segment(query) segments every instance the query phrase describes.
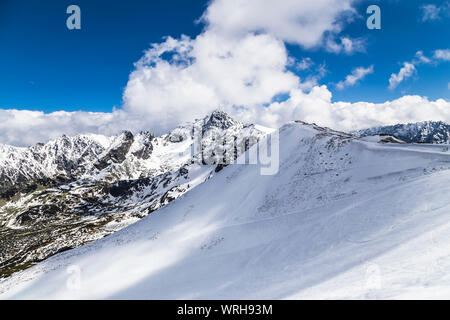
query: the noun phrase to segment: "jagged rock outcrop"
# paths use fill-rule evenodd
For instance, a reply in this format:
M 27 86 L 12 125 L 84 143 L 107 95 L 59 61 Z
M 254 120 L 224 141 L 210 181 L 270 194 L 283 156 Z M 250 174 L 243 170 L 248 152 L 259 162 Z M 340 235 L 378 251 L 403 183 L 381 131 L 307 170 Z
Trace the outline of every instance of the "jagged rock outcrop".
M 98 162 L 93 165 L 99 170 L 102 170 L 109 166 L 110 163 L 122 163 L 126 158 L 127 153 L 129 152 L 130 148 L 134 141 L 134 135 L 129 131 L 125 131 L 119 136 L 107 150 L 102 153 Z

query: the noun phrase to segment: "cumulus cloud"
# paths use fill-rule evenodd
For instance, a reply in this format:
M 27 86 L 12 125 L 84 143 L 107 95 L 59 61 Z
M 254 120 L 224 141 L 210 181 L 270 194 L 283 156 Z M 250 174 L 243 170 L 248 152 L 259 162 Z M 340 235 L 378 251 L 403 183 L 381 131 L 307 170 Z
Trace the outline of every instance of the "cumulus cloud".
M 336 54 L 343 53 L 350 55 L 357 52 L 365 52 L 365 41 L 362 39 L 353 39 L 349 37 L 341 37 L 339 42 L 332 38 L 328 38 L 325 43 L 325 47 L 328 52 L 331 52 Z
M 308 90 L 318 83 L 326 71 L 325 66 L 302 79 L 288 70 L 292 63 L 285 46 L 285 41 L 307 48 L 324 46 L 324 38 L 333 39 L 342 28 L 342 24 L 338 18 L 347 13 L 352 13 L 351 0 L 319 0 L 314 2 L 303 0 L 216 0 L 211 2 L 201 19 L 205 26 L 203 32 L 195 38 L 183 37 L 176 39 L 169 37 L 162 43 L 154 44 L 136 64 L 123 94 L 124 110 L 133 114 L 140 114 L 146 118 L 157 133 L 175 126 L 185 119 L 199 117 L 219 107 L 226 110 L 243 107 L 257 108 L 270 103 L 276 96 L 287 93 L 296 88 Z M 359 50 L 361 45 L 347 37 L 341 37 L 339 46 L 343 52 L 349 53 Z M 305 70 L 313 65 L 311 60 L 305 59 L 296 66 Z
M 87 132 L 98 133 L 103 124 L 108 123 L 112 115 L 110 114 L 79 112 L 67 112 L 61 111 L 48 114 L 38 111 L 19 110 L 11 109 L 5 110 L 0 108 L 0 143 L 22 146 L 30 145 L 39 142 L 44 142 L 57 137 L 64 133 L 70 135 L 82 132 Z
M 36 111 L 9 109 L 0 109 L 0 143 L 21 146 L 28 146 L 40 142 L 44 142 L 59 137 L 64 134 L 69 135 L 73 135 L 81 133 L 92 133 L 110 135 L 116 134 L 123 130 L 137 130 L 144 129 L 146 125 L 145 121 L 140 117 L 131 115 L 120 110 L 115 111 L 111 113 L 91 112 L 85 112 L 81 111 L 73 112 L 60 111 L 49 113 L 45 113 L 40 111 Z
M 219 106 L 226 108 L 233 106 L 252 106 L 270 102 L 275 95 L 286 93 L 299 85 L 299 78 L 287 70 L 288 56 L 283 42 L 265 34 L 249 34 L 241 38 L 223 38 L 211 32 L 206 32 L 194 39 L 183 37 L 180 41 L 169 37 L 165 42 L 153 46 L 136 65 L 136 69 L 131 74 L 123 96 L 125 111 L 135 114 L 140 114 L 147 117 L 157 132 L 175 126 L 185 119 L 187 115 L 192 118 L 199 117 Z M 163 56 L 170 55 L 170 61 L 166 60 Z
M 443 99 L 438 99 L 434 101 L 430 101 L 426 97 L 416 96 L 404 96 L 399 99 L 378 104 L 363 102 L 354 103 L 338 102 L 331 105 L 333 119 L 332 123 L 338 128 L 345 130 L 352 130 L 352 128 L 358 129 L 381 125 L 390 125 L 399 123 L 420 122 L 418 121 L 430 120 L 450 122 L 450 102 Z
M 319 81 L 324 78 L 329 71 L 327 69 L 326 65 L 323 63 L 316 66 L 315 66 L 314 70 L 311 70 L 310 72 L 303 80 L 297 87 L 303 90 L 306 91 L 312 90 L 311 89 L 316 86 L 319 85 Z
M 326 86 L 315 86 L 308 93 L 298 88 L 292 89 L 287 100 L 280 102 L 274 102 L 265 107 L 253 108 L 233 108 L 226 110 L 235 118 L 245 122 L 261 124 L 270 127 L 276 128 L 292 120 L 298 119 L 339 130 L 350 131 L 375 126 L 431 120 L 450 122 L 450 102 L 443 99 L 432 101 L 420 96 L 405 96 L 399 99 L 378 104 L 366 102 L 349 103 L 345 102 L 332 102 L 332 94 Z M 119 110 L 109 113 L 75 112 L 55 112 L 47 114 L 36 111 L 12 110 L 0 110 L 0 143 L 25 146 L 55 138 L 64 134 L 70 135 L 87 132 L 110 135 L 125 129 L 135 131 L 151 129 L 145 117 L 133 116 L 129 113 Z
M 340 17 L 345 14 L 350 14 L 356 12 L 352 6 L 353 0 L 285 0 L 281 1 L 277 0 L 214 0 L 207 9 L 202 18 L 212 32 L 230 37 L 238 37 L 251 32 L 263 32 L 271 35 L 286 42 L 300 45 L 306 48 L 321 46 L 324 34 L 335 34 L 340 32 L 342 28 Z
M 450 49 L 439 49 L 441 50 L 436 50 L 434 53 L 434 58 L 440 60 L 446 61 L 450 61 Z
M 407 78 L 411 77 L 416 71 L 416 67 L 412 63 L 406 62 L 402 64 L 404 65 L 403 66 L 397 74 L 393 73 L 390 78 L 389 81 L 389 89 L 393 90 L 394 89 L 404 80 Z
M 340 81 L 336 86 L 339 90 L 341 90 L 347 87 L 353 86 L 359 81 L 363 79 L 369 74 L 373 73 L 374 71 L 374 66 L 372 65 L 366 68 L 362 67 L 360 67 L 353 69 L 351 74 L 347 75 L 344 81 Z
M 348 131 L 375 126 L 431 120 L 450 122 L 450 102 L 443 99 L 432 101 L 420 96 L 405 96 L 396 100 L 379 103 L 359 102 L 355 103 L 343 102 L 332 102 L 332 95 L 326 86 L 316 86 L 308 94 L 296 88 L 291 92 L 289 100 L 272 103 L 268 108 L 258 109 L 256 114 L 248 113 L 248 119 L 257 118 L 262 123 L 269 126 L 275 127 L 293 119 L 300 119 L 309 122 L 339 130 Z
M 306 58 L 302 58 L 299 62 L 295 61 L 295 59 L 291 58 L 290 58 L 292 62 L 291 63 L 295 68 L 297 70 L 302 71 L 310 69 L 314 64 L 314 63 L 311 58 L 307 57 Z
M 416 66 L 427 64 L 437 65 L 443 61 L 450 61 L 450 49 L 441 49 L 439 50 L 435 50 L 433 56 L 430 58 L 426 56 L 422 51 L 417 51 L 414 57 L 411 62 L 404 62 L 403 66 L 397 74 L 393 73 L 389 80 L 389 89 L 393 90 L 402 82 L 413 75 L 417 72 Z

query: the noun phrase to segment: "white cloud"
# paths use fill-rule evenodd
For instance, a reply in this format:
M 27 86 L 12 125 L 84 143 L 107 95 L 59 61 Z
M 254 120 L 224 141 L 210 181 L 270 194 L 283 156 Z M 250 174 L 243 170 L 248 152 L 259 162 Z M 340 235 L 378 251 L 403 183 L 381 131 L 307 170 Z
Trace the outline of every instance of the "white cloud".
M 307 57 L 306 58 L 302 58 L 302 60 L 298 62 L 295 61 L 295 58 L 292 64 L 294 65 L 295 69 L 299 70 L 300 71 L 304 71 L 310 69 L 314 64 L 314 63 L 311 58 Z
M 446 61 L 450 61 L 450 49 L 439 49 L 441 50 L 436 50 L 434 53 L 434 58 L 440 60 Z
M 319 81 L 325 77 L 328 72 L 325 63 L 318 65 L 313 69 L 315 70 L 311 70 L 309 75 L 304 78 L 302 82 L 298 85 L 298 88 L 303 90 L 304 91 L 309 91 L 314 87 L 318 85 L 319 85 Z
M 404 80 L 407 78 L 411 77 L 416 71 L 414 64 L 407 62 L 405 62 L 400 70 L 398 74 L 391 74 L 391 76 L 389 80 L 389 89 L 393 90 L 394 89 Z
M 346 13 L 354 13 L 352 6 L 353 0 L 285 0 L 281 1 L 277 0 L 215 0 L 210 4 L 202 18 L 208 25 L 208 29 L 215 33 L 233 37 L 238 37 L 249 32 L 262 32 L 270 34 L 277 38 L 287 42 L 300 45 L 306 48 L 320 46 L 325 33 L 337 34 L 343 28 L 339 18 Z
M 350 54 L 354 52 L 364 52 L 365 49 L 363 40 L 359 39 L 351 39 L 347 37 L 342 37 L 341 40 L 344 50 L 347 54 Z
M 423 51 L 417 51 L 415 56 L 415 60 L 413 60 L 414 65 L 415 64 L 419 64 L 421 63 L 425 64 L 429 64 L 433 62 L 432 59 L 429 58 L 424 55 Z
M 340 81 L 336 86 L 340 91 L 346 87 L 353 86 L 360 80 L 364 79 L 366 75 L 370 74 L 374 72 L 374 68 L 372 64 L 371 66 L 367 67 L 368 68 L 360 67 L 353 69 L 351 74 L 347 75 L 344 81 Z
M 6 110 L 0 109 L 0 143 L 24 146 L 40 142 L 45 142 L 51 139 L 58 137 L 63 134 L 71 135 L 83 132 L 99 133 L 108 130 L 104 130 L 113 118 L 113 114 L 103 113 L 73 112 L 67 112 L 61 111 L 48 114 L 38 111 L 16 110 L 12 109 Z
M 292 89 L 289 94 L 289 98 L 282 102 L 274 102 L 266 107 L 252 108 L 226 109 L 232 116 L 242 121 L 257 123 L 271 127 L 278 127 L 289 121 L 298 119 L 339 130 L 347 131 L 382 125 L 388 125 L 429 120 L 444 121 L 450 124 L 450 102 L 443 99 L 431 101 L 425 97 L 415 96 L 405 96 L 399 99 L 378 104 L 366 102 L 351 103 L 347 102 L 332 102 L 332 95 L 326 86 L 315 86 L 307 93 L 298 88 Z M 109 113 L 71 112 L 55 112 L 48 114 L 36 111 L 12 110 L 0 110 L 0 143 L 23 146 L 45 141 L 66 134 L 70 135 L 89 132 L 110 135 L 126 129 L 136 132 L 143 130 L 152 130 L 145 117 L 138 116 L 119 110 Z M 193 119 L 183 119 L 187 121 Z
M 411 62 L 404 62 L 403 65 L 398 74 L 392 74 L 389 80 L 389 89 L 393 90 L 404 80 L 410 77 L 415 74 L 417 70 L 416 66 L 424 64 L 429 64 L 438 65 L 442 61 L 450 61 L 450 49 L 442 49 L 440 50 L 435 50 L 432 58 L 428 58 L 428 57 L 424 55 L 423 51 L 417 51 L 414 57 Z
M 336 42 L 333 38 L 328 38 L 326 41 L 326 47 L 325 47 L 328 52 L 331 52 L 336 54 L 343 53 L 350 55 L 356 52 L 365 52 L 365 41 L 362 39 L 352 39 L 349 37 L 341 37 L 340 42 Z
M 390 125 L 400 123 L 418 122 L 428 120 L 444 121 L 450 124 L 450 102 L 443 99 L 439 99 L 434 101 L 429 101 L 426 97 L 416 96 L 404 96 L 399 99 L 378 104 L 363 102 L 354 103 L 340 102 L 333 103 L 331 107 L 331 114 L 334 116 L 331 122 L 336 128 L 346 130 L 358 129 L 381 125 Z
M 447 1 L 446 3 L 440 6 L 438 6 L 434 4 L 427 4 L 421 7 L 422 13 L 422 21 L 424 22 L 429 21 L 433 21 L 438 20 L 445 16 L 448 16 L 450 12 L 450 2 Z
M 136 69 L 131 75 L 124 93 L 124 110 L 134 114 L 140 114 L 147 117 L 150 125 L 158 132 L 174 127 L 184 120 L 202 116 L 220 106 L 228 109 L 234 106 L 253 106 L 271 102 L 272 98 L 278 94 L 288 92 L 299 85 L 299 78 L 287 70 L 288 56 L 283 42 L 264 34 L 257 35 L 249 34 L 241 38 L 233 39 L 225 39 L 210 32 L 206 32 L 194 39 L 184 37 L 180 40 L 169 38 L 163 43 L 155 46 L 146 52 L 145 56 L 136 64 Z M 162 58 L 162 54 L 175 54 L 174 61 L 167 61 Z
M 304 0 L 214 0 L 208 7 L 201 20 L 205 23 L 205 30 L 195 38 L 183 37 L 176 39 L 169 37 L 164 42 L 152 45 L 131 74 L 123 96 L 124 110 L 129 113 L 143 115 L 156 133 L 172 128 L 184 120 L 199 117 L 219 107 L 230 111 L 234 107 L 256 108 L 271 102 L 276 95 L 287 93 L 296 88 L 311 89 L 323 75 L 323 70 L 319 70 L 317 74 L 309 75 L 303 80 L 288 70 L 292 62 L 288 55 L 284 41 L 293 43 L 307 48 L 322 46 L 325 33 L 328 39 L 333 39 L 342 27 L 338 18 L 343 14 L 354 11 L 351 7 L 352 0 L 318 0 L 313 2 Z M 360 50 L 360 43 L 343 36 L 339 45 L 342 51 L 348 53 Z M 311 67 L 312 60 L 305 59 L 296 67 L 301 68 Z
M 422 21 L 425 21 L 436 20 L 440 18 L 440 8 L 433 4 L 428 4 L 421 7 L 423 13 L 422 17 Z
M 258 110 L 257 114 L 251 113 L 247 115 L 249 120 L 253 118 L 259 119 L 262 124 L 275 127 L 293 119 L 298 119 L 339 130 L 348 131 L 375 126 L 431 120 L 450 122 L 450 102 L 443 99 L 431 101 L 425 97 L 415 96 L 405 96 L 399 99 L 378 104 L 366 102 L 351 103 L 347 102 L 332 102 L 332 93 L 324 86 L 316 86 L 309 93 L 305 93 L 300 90 L 296 89 L 291 92 L 290 99 L 280 103 L 273 103 L 267 108 Z

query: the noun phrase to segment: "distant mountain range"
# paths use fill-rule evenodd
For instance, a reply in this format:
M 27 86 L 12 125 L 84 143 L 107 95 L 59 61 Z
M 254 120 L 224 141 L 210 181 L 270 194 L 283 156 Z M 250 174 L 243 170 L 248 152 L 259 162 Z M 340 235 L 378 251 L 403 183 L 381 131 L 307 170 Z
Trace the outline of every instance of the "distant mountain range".
M 208 179 L 224 168 L 223 164 L 208 165 L 203 158 L 204 153 L 221 155 L 225 151 L 217 140 L 232 141 L 242 147 L 230 156 L 234 159 L 268 133 L 270 129 L 251 124 L 242 124 L 221 111 L 216 111 L 204 118 L 181 126 L 162 136 L 156 137 L 150 132 L 133 133 L 128 130 L 116 136 L 82 134 L 70 137 L 65 135 L 55 140 L 25 148 L 4 145 L 0 145 L 0 276 L 7 276 L 16 271 L 25 268 L 54 254 L 106 236 L 131 224 L 169 203 Z M 450 126 L 442 122 L 430 122 L 371 128 L 353 133 L 360 137 L 384 135 L 392 135 L 406 142 L 449 144 Z M 201 132 L 201 154 L 193 155 L 194 131 Z M 376 141 L 386 143 L 403 142 L 388 136 L 378 139 L 373 137 Z M 326 130 L 315 126 L 318 131 Z
M 394 136 L 408 143 L 422 143 L 445 144 L 450 144 L 450 125 L 440 121 L 426 121 L 422 122 L 405 124 L 398 124 L 390 126 L 380 126 L 362 130 L 354 131 L 352 133 L 362 137 L 367 136 L 385 134 Z
M 49 177 L 56 174 L 75 181 L 49 187 L 40 185 L 34 190 L 14 195 L 1 210 L 6 221 L 1 230 L 12 238 L 3 237 L 0 242 L 9 241 L 8 255 L 33 262 L 57 250 L 64 250 L 98 238 L 132 222 L 137 222 L 104 238 L 53 256 L 27 269 L 0 280 L 0 299 L 323 299 L 393 299 L 450 298 L 450 153 L 447 145 L 401 143 L 383 131 L 374 136 L 363 138 L 295 120 L 279 128 L 279 171 L 273 175 L 262 175 L 258 165 L 235 164 L 224 167 L 191 162 L 179 154 L 192 146 L 192 125 L 178 128 L 168 135 L 156 138 L 149 134 L 123 134 L 117 137 L 64 139 L 39 148 L 48 157 L 43 160 L 32 159 L 33 149 L 9 153 L 22 163 L 7 175 L 12 180 L 19 176 Z M 250 136 L 261 137 L 265 132 L 254 125 L 243 125 L 220 112 L 193 123 L 207 134 L 203 141 L 204 148 L 222 145 L 208 135 L 215 132 L 239 139 Z M 436 127 L 429 123 L 425 125 L 408 125 L 410 135 L 401 135 L 405 140 L 430 141 L 422 137 L 432 136 L 434 141 L 443 142 L 446 137 L 437 135 Z M 79 286 L 68 285 L 75 274 L 71 270 L 79 271 Z M 56 146 L 65 150 L 66 157 L 57 157 Z M 9 273 L 28 265 L 6 266 Z M 81 147 L 74 147 L 73 142 L 80 140 Z M 85 154 L 84 160 L 79 160 L 76 155 Z M 258 148 L 252 145 L 249 154 Z M 213 149 L 222 155 L 222 148 Z
M 64 136 L 44 144 L 39 144 L 26 148 L 0 145 L 0 278 L 44 259 L 54 254 L 103 237 L 132 223 L 167 204 L 208 179 L 223 168 L 224 164 L 206 165 L 202 158 L 204 153 L 224 152 L 215 140 L 230 140 L 243 147 L 230 156 L 236 158 L 267 133 L 267 128 L 238 122 L 219 110 L 203 118 L 181 126 L 162 136 L 156 137 L 149 132 L 134 133 L 126 131 L 117 136 L 108 136 L 85 134 L 70 137 Z M 194 129 L 201 133 L 201 154 L 193 154 Z

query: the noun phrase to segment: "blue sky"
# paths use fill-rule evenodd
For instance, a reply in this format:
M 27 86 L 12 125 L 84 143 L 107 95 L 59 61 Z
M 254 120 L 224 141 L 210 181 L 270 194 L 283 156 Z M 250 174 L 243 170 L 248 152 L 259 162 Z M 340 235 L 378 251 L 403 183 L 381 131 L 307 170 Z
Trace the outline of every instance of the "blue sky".
M 0 68 L 2 76 L 0 80 L 0 108 L 11 107 L 44 111 L 67 110 L 111 111 L 114 106 L 120 106 L 122 93 L 134 63 L 139 59 L 152 42 L 159 42 L 163 36 L 170 35 L 177 37 L 184 33 L 193 35 L 201 32 L 201 26 L 193 22 L 200 16 L 206 5 L 204 1 L 143 1 L 129 0 L 125 1 L 83 0 L 70 1 L 58 0 L 1 0 L 0 5 Z M 81 8 L 82 20 L 82 30 L 67 30 L 66 25 L 66 8 L 72 4 L 76 4 Z
M 115 134 L 123 130 L 149 130 L 157 134 L 167 132 L 181 123 L 202 117 L 219 107 L 239 120 L 276 128 L 289 121 L 298 119 L 345 131 L 383 125 L 431 120 L 450 122 L 450 0 L 216 0 L 204 1 L 168 0 L 162 1 L 116 0 L 1 0 L 0 8 L 0 143 L 27 145 L 55 138 L 62 134 L 90 133 Z M 381 30 L 370 30 L 366 27 L 367 9 L 371 4 L 381 7 Z M 81 30 L 67 30 L 68 5 L 78 5 L 81 9 Z
M 154 1 L 125 1 L 87 0 L 67 1 L 32 0 L 3 0 L 0 5 L 0 71 L 0 107 L 49 111 L 66 110 L 111 111 L 114 106 L 120 107 L 122 94 L 133 66 L 150 44 L 160 41 L 165 36 L 179 37 L 182 33 L 194 37 L 202 31 L 202 25 L 194 22 L 201 16 L 207 5 L 206 1 L 182 1 L 176 0 Z M 422 50 L 425 55 L 432 55 L 433 50 L 446 48 L 450 43 L 449 20 L 444 17 L 434 21 L 421 21 L 423 12 L 420 8 L 424 1 L 372 1 L 359 2 L 355 7 L 361 16 L 343 30 L 342 34 L 365 39 L 366 45 L 365 52 L 357 52 L 350 55 L 330 53 L 319 48 L 306 50 L 295 44 L 287 44 L 290 54 L 298 58 L 309 57 L 317 64 L 325 64 L 327 73 L 319 82 L 327 85 L 333 93 L 333 100 L 380 102 L 397 98 L 406 94 L 419 94 L 433 99 L 450 97 L 449 83 L 450 63 L 419 66 L 415 75 L 402 83 L 394 90 L 388 90 L 390 74 L 398 72 L 403 62 L 412 60 L 417 51 Z M 374 65 L 374 72 L 353 87 L 337 90 L 334 84 L 344 79 L 354 67 Z M 64 24 L 67 16 L 64 10 L 72 3 L 79 5 L 82 11 L 82 30 L 69 31 Z M 382 30 L 368 30 L 365 26 L 367 5 L 377 3 L 382 9 Z M 296 73 L 306 78 L 314 69 Z M 425 1 L 431 3 L 442 4 L 444 1 Z

